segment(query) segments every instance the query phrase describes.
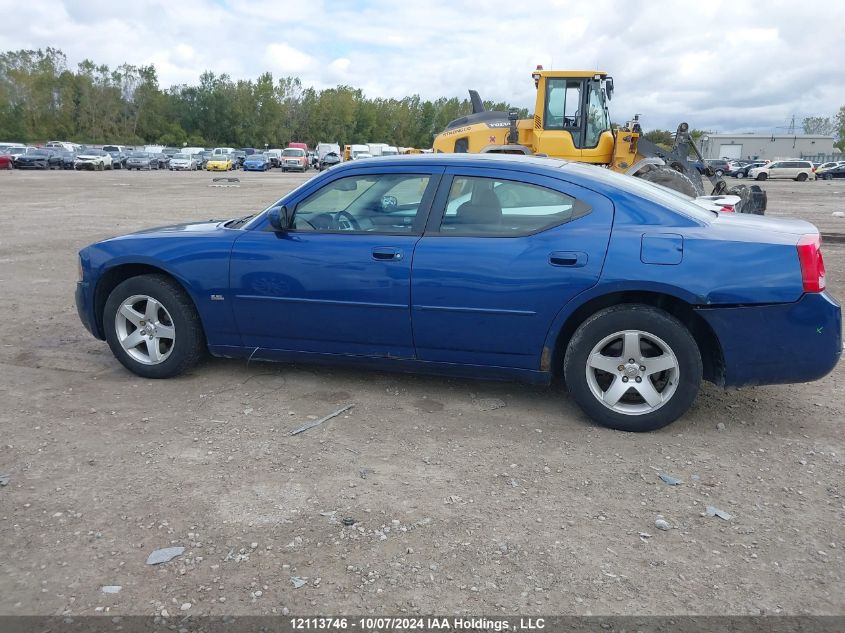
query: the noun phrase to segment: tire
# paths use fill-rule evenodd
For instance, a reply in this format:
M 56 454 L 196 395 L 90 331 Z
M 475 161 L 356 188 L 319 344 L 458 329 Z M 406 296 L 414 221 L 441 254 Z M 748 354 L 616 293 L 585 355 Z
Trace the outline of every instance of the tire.
M 564 374 L 569 393 L 584 412 L 598 424 L 621 431 L 644 432 L 659 429 L 673 422 L 687 411 L 697 396 L 703 373 L 701 355 L 695 340 L 687 329 L 677 318 L 655 307 L 641 304 L 624 304 L 601 310 L 584 321 L 575 332 L 566 350 L 564 361 Z M 657 362 L 658 355 L 671 369 L 648 374 L 648 364 Z M 639 395 L 640 384 L 655 401 L 651 405 Z M 640 348 L 635 352 L 622 349 L 624 339 Z M 614 397 L 614 389 L 618 397 L 612 407 L 600 398 Z M 597 369 L 588 363 L 592 359 L 596 363 L 607 367 L 607 371 Z M 623 358 L 626 351 L 634 357 L 633 365 Z
M 824 180 L 833 180 L 833 175 L 831 174 L 824 174 L 823 177 Z M 11 165 L 9 168 L 11 169 Z
M 805 182 L 808 178 L 807 174 L 805 173 L 801 173 L 796 177 L 796 181 L 801 182 Z
M 746 175 L 744 172 L 740 171 L 738 172 L 737 172 L 735 176 L 737 179 L 741 179 L 746 177 Z
M 669 167 L 661 166 L 642 172 L 636 174 L 637 177 L 647 181 L 667 187 L 693 197 L 704 195 L 704 189 L 702 184 L 700 175 L 697 174 L 692 178 Z
M 125 280 L 112 291 L 106 302 L 103 315 L 103 323 L 107 342 L 116 358 L 130 371 L 141 377 L 158 379 L 176 376 L 184 372 L 196 364 L 204 354 L 206 348 L 202 326 L 194 305 L 184 290 L 169 277 L 162 275 L 142 275 Z M 138 334 L 138 345 L 128 349 L 120 342 L 124 339 L 136 340 L 131 337 L 146 326 L 147 320 L 137 321 L 154 310 L 157 330 L 162 335 L 153 339 L 157 352 L 149 345 L 150 340 Z M 132 301 L 133 310 L 125 310 L 128 301 Z M 150 302 L 150 298 L 158 303 L 158 308 Z M 124 314 L 132 314 L 128 319 Z
M 764 181 L 767 180 L 768 176 L 766 173 L 761 173 L 757 175 L 756 180 L 760 181 Z

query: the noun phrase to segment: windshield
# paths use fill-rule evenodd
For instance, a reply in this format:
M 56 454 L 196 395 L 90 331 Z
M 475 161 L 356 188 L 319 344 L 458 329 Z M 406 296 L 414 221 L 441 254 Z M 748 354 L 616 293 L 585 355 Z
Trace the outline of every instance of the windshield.
M 210 161 L 226 161 L 230 160 L 228 156 L 226 155 L 215 155 L 210 158 Z
M 37 149 L 29 152 L 28 151 L 28 155 L 41 156 L 49 156 L 50 152 L 41 149 Z
M 104 145 L 103 150 L 109 152 L 118 152 L 120 151 L 118 147 L 116 146 L 105 146 Z
M 368 152 L 353 152 L 352 155 L 354 159 L 369 158 L 373 156 Z
M 189 160 L 190 158 L 191 157 L 186 154 L 176 154 L 171 158 L 178 160 Z
M 150 155 L 144 152 L 131 152 L 129 155 L 130 158 L 146 158 Z
M 266 157 L 262 154 L 253 154 L 249 156 L 248 156 L 246 160 L 249 161 L 262 161 L 266 160 Z
M 301 157 L 305 155 L 305 151 L 301 149 L 297 149 L 285 149 L 283 152 L 283 156 L 288 157 Z

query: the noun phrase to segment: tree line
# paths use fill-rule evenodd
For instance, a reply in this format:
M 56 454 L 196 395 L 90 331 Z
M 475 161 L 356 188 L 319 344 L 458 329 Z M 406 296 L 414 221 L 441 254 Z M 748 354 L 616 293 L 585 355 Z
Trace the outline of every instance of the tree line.
M 321 90 L 303 86 L 298 77 L 275 78 L 267 71 L 254 80 L 234 80 L 226 74 L 204 72 L 196 85 L 183 84 L 161 89 L 154 66 L 121 65 L 115 68 L 85 60 L 72 70 L 63 52 L 54 48 L 0 52 L 0 140 L 31 142 L 66 140 L 83 143 L 160 144 L 178 147 L 185 143 L 191 146 L 230 145 L 240 147 L 282 147 L 291 141 L 307 142 L 310 146 L 322 141 L 348 143 L 382 142 L 411 147 L 430 147 L 434 136 L 452 120 L 471 112 L 470 100 L 445 97 L 430 101 L 415 95 L 399 99 L 369 98 L 359 89 L 344 85 Z M 485 102 L 486 108 L 506 111 L 510 106 L 506 103 Z

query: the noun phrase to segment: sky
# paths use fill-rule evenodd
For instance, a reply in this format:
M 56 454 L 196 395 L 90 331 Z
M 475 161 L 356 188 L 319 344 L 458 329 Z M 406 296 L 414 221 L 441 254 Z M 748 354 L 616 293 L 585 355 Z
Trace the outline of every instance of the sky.
M 841 63 L 845 2 L 826 0 L 798 3 L 793 0 L 616 1 L 612 0 L 516 2 L 493 0 L 29 0 L 0 0 L 0 50 L 58 47 L 72 66 L 86 58 L 113 66 L 155 64 L 161 86 L 197 82 L 201 72 L 227 73 L 234 79 L 253 78 L 268 70 L 276 77 L 292 75 L 319 89 L 341 84 L 362 88 L 368 97 L 466 97 L 468 87 L 478 90 L 483 98 L 534 109 L 535 90 L 530 75 L 537 63 L 554 70 L 593 69 L 610 72 L 616 88 L 610 105 L 612 121 L 624 122 L 639 112 L 644 129 L 674 129 L 680 121 L 708 131 L 785 133 L 794 114 L 799 131 L 803 116 L 833 116 L 845 103 L 845 75 Z

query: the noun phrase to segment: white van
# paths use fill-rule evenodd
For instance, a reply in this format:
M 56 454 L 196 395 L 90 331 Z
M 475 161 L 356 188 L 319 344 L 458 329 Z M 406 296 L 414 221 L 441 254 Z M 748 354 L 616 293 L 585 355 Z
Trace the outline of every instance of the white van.
M 349 146 L 350 150 L 350 160 L 355 160 L 361 158 L 368 158 L 372 157 L 369 146 L 364 144 L 353 144 Z
M 341 150 L 339 144 L 335 143 L 327 143 L 321 142 L 316 145 L 315 152 L 320 161 L 326 154 L 331 153 L 336 153 L 340 158 L 341 154 Z
M 217 147 L 213 149 L 212 154 L 215 155 L 233 154 L 235 152 L 235 148 L 229 147 Z
M 183 147 L 178 153 L 186 154 L 191 156 L 202 153 L 207 150 L 202 147 Z
M 773 161 L 765 165 L 751 169 L 748 174 L 749 178 L 760 180 L 783 178 L 793 179 L 799 181 L 815 180 L 815 169 L 812 162 L 807 160 L 791 159 Z

